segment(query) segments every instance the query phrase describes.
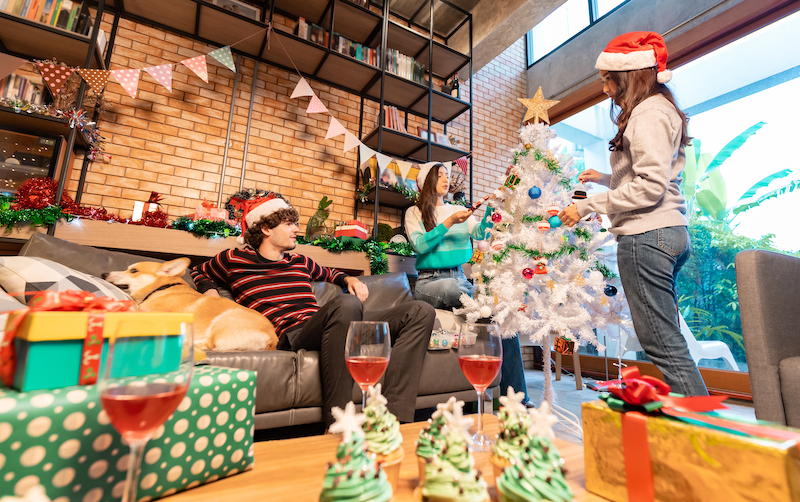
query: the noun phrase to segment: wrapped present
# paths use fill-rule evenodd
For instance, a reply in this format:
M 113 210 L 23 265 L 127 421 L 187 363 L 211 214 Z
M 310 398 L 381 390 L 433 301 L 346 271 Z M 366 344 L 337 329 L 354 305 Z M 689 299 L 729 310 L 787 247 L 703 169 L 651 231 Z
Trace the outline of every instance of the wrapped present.
M 584 434 L 586 487 L 588 491 L 612 501 L 670 501 L 685 500 L 735 502 L 762 500 L 800 501 L 800 457 L 797 444 L 800 431 L 754 420 L 739 419 L 710 410 L 724 407 L 719 404 L 724 396 L 682 398 L 669 393 L 669 386 L 653 377 L 639 377 L 637 367 L 623 368 L 623 379 L 603 384 L 599 387 L 613 393 L 600 395 L 603 400 L 584 403 L 582 407 Z
M 357 220 L 350 220 L 339 226 L 338 225 L 335 231 L 335 237 L 353 237 L 361 239 L 367 239 L 368 235 L 367 226 Z
M 5 384 L 21 391 L 58 388 L 81 384 L 93 384 L 102 370 L 109 336 L 117 335 L 131 337 L 131 342 L 142 346 L 142 351 L 156 343 L 151 335 L 173 332 L 176 336 L 168 338 L 166 355 L 162 360 L 134 361 L 139 365 L 148 365 L 147 370 L 153 372 L 166 372 L 176 369 L 180 363 L 181 349 L 180 324 L 193 321 L 193 314 L 129 311 L 136 306 L 131 301 L 117 301 L 110 298 L 99 298 L 89 292 L 67 291 L 43 291 L 33 296 L 29 302 L 29 308 L 10 313 L 0 347 L 0 373 Z M 118 330 L 121 325 L 124 332 Z
M 209 202 L 204 198 L 202 203 L 197 207 L 192 218 L 193 221 L 201 220 L 222 221 L 227 220 L 228 216 L 228 212 L 224 209 L 218 208 L 216 204 Z
M 564 337 L 559 336 L 555 339 L 555 343 L 554 347 L 556 351 L 564 355 L 572 355 L 574 352 L 574 342 Z
M 128 464 L 129 448 L 111 424 L 100 403 L 97 386 L 90 385 L 22 393 L 8 389 L 0 390 L 0 465 L 3 475 L 0 485 L 0 497 L 24 493 L 30 485 L 41 484 L 50 500 L 107 501 L 121 498 Z M 142 500 L 153 500 L 248 470 L 254 467 L 253 446 L 255 390 L 255 372 L 210 366 L 197 366 L 195 370 L 190 388 L 176 411 L 148 442 L 144 451 L 138 496 Z

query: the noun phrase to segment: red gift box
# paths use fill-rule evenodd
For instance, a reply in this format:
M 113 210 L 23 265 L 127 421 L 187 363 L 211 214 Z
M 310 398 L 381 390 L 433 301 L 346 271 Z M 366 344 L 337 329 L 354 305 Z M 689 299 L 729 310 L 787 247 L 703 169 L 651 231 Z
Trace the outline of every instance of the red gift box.
M 337 227 L 335 231 L 335 237 L 353 237 L 361 239 L 367 239 L 368 237 L 367 226 L 357 220 L 350 220 Z

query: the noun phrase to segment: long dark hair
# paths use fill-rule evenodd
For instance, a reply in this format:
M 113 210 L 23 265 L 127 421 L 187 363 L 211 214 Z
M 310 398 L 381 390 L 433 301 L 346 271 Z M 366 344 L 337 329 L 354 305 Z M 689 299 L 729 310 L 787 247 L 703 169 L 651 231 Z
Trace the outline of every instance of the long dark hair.
M 660 94 L 664 97 L 674 106 L 682 121 L 681 144 L 685 146 L 689 144 L 691 139 L 688 135 L 688 119 L 684 112 L 679 108 L 673 94 L 667 86 L 658 82 L 656 68 L 647 68 L 638 70 L 624 71 L 607 71 L 608 78 L 616 84 L 616 92 L 611 109 L 611 120 L 618 128 L 617 134 L 609 143 L 609 151 L 623 151 L 623 135 L 627 127 L 632 111 L 639 103 L 652 96 Z
M 420 211 L 426 232 L 430 231 L 437 226 L 435 214 L 436 204 L 438 198 L 437 185 L 440 169 L 445 167 L 440 163 L 431 167 L 423 183 L 417 204 L 416 204 Z

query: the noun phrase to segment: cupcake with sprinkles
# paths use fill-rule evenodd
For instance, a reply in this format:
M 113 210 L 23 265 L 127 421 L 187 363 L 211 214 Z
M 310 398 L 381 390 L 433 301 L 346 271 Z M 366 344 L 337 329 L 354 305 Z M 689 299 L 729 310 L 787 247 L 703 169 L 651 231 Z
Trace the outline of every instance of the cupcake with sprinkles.
M 385 472 L 393 490 L 396 491 L 401 463 L 404 457 L 404 452 L 402 448 L 403 437 L 399 429 L 399 423 L 397 419 L 387 408 L 387 400 L 381 393 L 381 383 L 374 386 L 369 386 L 368 390 L 367 405 L 365 409 L 366 420 L 363 425 L 365 439 L 367 450 L 375 459 Z
M 516 459 L 520 457 L 522 453 L 529 444 L 530 438 L 528 434 L 531 423 L 531 418 L 526 407 L 523 403 L 524 397 L 524 392 L 515 393 L 510 385 L 506 395 L 499 398 L 501 406 L 498 415 L 498 419 L 500 427 L 500 432 L 494 445 L 490 459 L 495 479 Z
M 337 461 L 328 464 L 319 499 L 322 502 L 354 502 L 358 501 L 387 502 L 392 500 L 393 492 L 385 473 L 378 463 L 366 452 L 365 440 L 362 425 L 366 419 L 364 415 L 355 413 L 355 405 L 350 401 L 344 411 L 337 407 L 331 408 L 335 421 L 330 428 L 330 432 L 343 434 L 342 440 L 337 449 Z
M 528 442 L 519 455 L 495 478 L 499 502 L 568 502 L 574 499 L 565 479 L 566 471 L 563 459 L 551 441 L 554 436 L 552 426 L 558 420 L 551 412 L 549 403 L 545 402 L 539 408 L 529 410 L 530 423 L 528 430 Z
M 420 485 L 424 482 L 425 474 L 425 465 L 431 461 L 434 456 L 441 455 L 445 445 L 446 421 L 444 415 L 444 411 L 452 411 L 457 406 L 463 407 L 464 403 L 451 396 L 447 402 L 437 404 L 437 409 L 428 421 L 428 425 L 420 431 L 416 446 L 416 453 L 418 461 Z

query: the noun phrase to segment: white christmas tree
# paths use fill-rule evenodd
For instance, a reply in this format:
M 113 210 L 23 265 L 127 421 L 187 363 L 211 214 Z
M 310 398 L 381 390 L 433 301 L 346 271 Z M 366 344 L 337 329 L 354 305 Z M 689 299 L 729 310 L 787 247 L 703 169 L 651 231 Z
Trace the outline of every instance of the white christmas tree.
M 572 228 L 562 225 L 556 215 L 572 202 L 576 190 L 585 192 L 586 187 L 576 183 L 578 173 L 569 155 L 555 155 L 547 146 L 556 136 L 543 122 L 523 126 L 520 132 L 521 145 L 513 151 L 513 164 L 505 176 L 497 180 L 500 187 L 489 202 L 494 211 L 491 218 L 494 224 L 486 241 L 480 242 L 472 263 L 472 275 L 476 288 L 475 297 L 461 296 L 463 308 L 455 311 L 466 315 L 470 322 L 490 316 L 504 337 L 529 336 L 531 343 L 543 345 L 545 361 L 550 361 L 550 335 L 563 337 L 580 345 L 592 344 L 603 350 L 593 330 L 616 324 L 633 336 L 624 298 L 619 287 L 607 288 L 608 282 L 616 277 L 603 262 L 603 247 L 612 245 L 612 237 L 597 216 L 584 218 Z M 552 391 L 547 377 L 545 399 L 552 403 Z

